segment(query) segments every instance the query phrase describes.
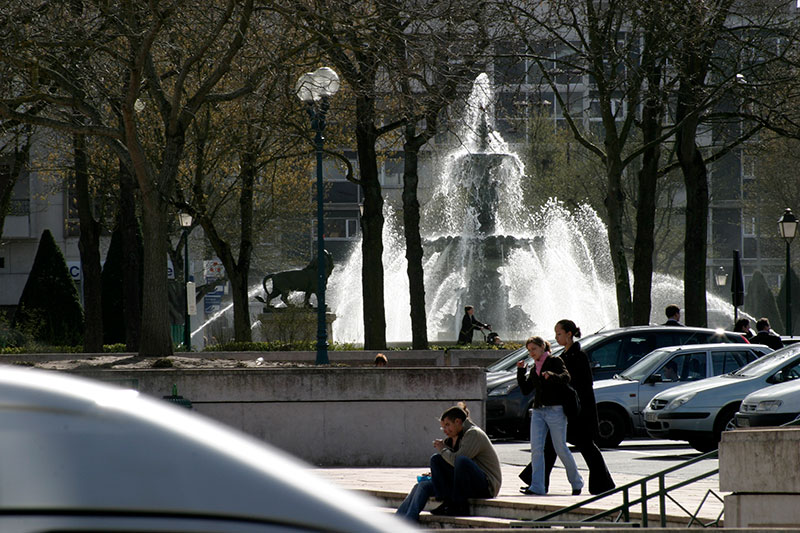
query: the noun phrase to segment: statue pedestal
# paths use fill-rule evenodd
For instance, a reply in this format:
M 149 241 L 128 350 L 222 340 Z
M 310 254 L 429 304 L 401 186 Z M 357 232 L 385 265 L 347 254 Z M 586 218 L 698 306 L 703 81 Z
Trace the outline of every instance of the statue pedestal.
M 259 320 L 261 324 L 261 336 L 266 341 L 279 341 L 283 342 L 302 341 L 317 341 L 318 314 L 316 309 L 288 307 L 286 308 L 272 308 L 268 311 L 259 315 Z M 334 313 L 326 312 L 326 319 L 327 339 L 329 343 L 333 342 L 332 324 L 337 317 Z

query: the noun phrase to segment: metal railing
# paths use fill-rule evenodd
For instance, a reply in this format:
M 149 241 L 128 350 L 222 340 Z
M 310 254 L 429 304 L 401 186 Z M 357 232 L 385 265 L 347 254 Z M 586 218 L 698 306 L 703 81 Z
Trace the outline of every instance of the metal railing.
M 722 502 L 724 501 L 717 493 L 710 489 L 706 492 L 694 514 L 671 496 L 669 492 L 682 488 L 695 482 L 718 474 L 719 467 L 667 486 L 667 475 L 691 466 L 704 460 L 717 458 L 719 450 L 714 450 L 684 462 L 627 484 L 615 488 L 572 505 L 536 518 L 533 522 L 527 521 L 514 523 L 512 527 L 539 527 L 535 522 L 550 522 L 554 518 L 561 516 L 610 496 L 621 493 L 623 502 L 615 507 L 587 517 L 574 523 L 577 525 L 602 519 L 617 514 L 613 521 L 617 523 L 631 524 L 631 507 L 640 506 L 641 510 L 640 527 L 649 526 L 648 501 L 658 497 L 660 527 L 667 527 L 666 507 L 668 498 L 690 517 L 687 527 L 694 525 L 705 527 L 719 527 L 724 510 L 712 521 L 705 523 L 698 518 L 699 513 L 710 495 Z M 647 482 L 658 480 L 658 489 L 652 492 L 648 492 Z M 800 425 L 800 415 L 794 420 L 786 423 L 779 427 Z M 639 498 L 631 499 L 631 490 L 639 488 Z
M 585 518 L 578 523 L 597 521 L 616 514 L 615 522 L 621 522 L 629 523 L 631 519 L 631 509 L 639 505 L 641 510 L 640 527 L 648 527 L 649 523 L 648 503 L 650 499 L 658 498 L 660 526 L 665 528 L 667 523 L 666 504 L 667 498 L 678 506 L 691 517 L 687 527 L 696 523 L 705 527 L 718 525 L 722 513 L 713 521 L 709 523 L 703 523 L 696 517 L 710 494 L 722 500 L 717 494 L 710 490 L 706 494 L 697 510 L 693 514 L 675 500 L 669 493 L 674 490 L 684 487 L 695 482 L 715 475 L 719 472 L 718 468 L 694 476 L 667 486 L 666 476 L 707 459 L 715 459 L 718 451 L 714 450 L 674 466 L 610 490 L 577 503 L 537 518 L 535 522 L 545 522 L 610 496 L 622 493 L 622 504 Z M 658 480 L 658 489 L 649 493 L 647 483 Z M 631 491 L 638 489 L 639 497 L 632 499 Z

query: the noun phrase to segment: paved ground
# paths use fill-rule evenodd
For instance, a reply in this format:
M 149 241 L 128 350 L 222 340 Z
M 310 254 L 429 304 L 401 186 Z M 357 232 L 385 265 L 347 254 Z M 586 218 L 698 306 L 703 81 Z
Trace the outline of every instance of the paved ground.
M 624 442 L 619 449 L 604 452 L 607 463 L 618 486 L 636 481 L 646 475 L 654 473 L 699 455 L 685 444 L 669 441 L 636 440 Z M 497 500 L 501 502 L 535 504 L 558 508 L 571 505 L 589 497 L 587 493 L 573 498 L 563 467 L 558 462 L 552 476 L 550 494 L 542 497 L 521 495 L 518 490 L 522 484 L 517 475 L 529 458 L 529 445 L 522 441 L 496 442 L 503 469 L 503 485 Z M 407 493 L 416 481 L 416 475 L 426 470 L 424 465 L 413 468 L 319 468 L 317 473 L 343 487 L 360 490 Z M 714 476 L 677 490 L 672 496 L 676 501 L 667 500 L 667 514 L 675 516 L 689 516 L 680 506 L 692 513 L 696 512 L 702 500 L 706 499 L 698 515 L 705 521 L 715 520 L 722 511 L 723 504 L 711 491 L 722 497 L 718 484 L 718 475 Z M 717 460 L 705 460 L 686 470 L 667 475 L 665 481 L 668 486 L 717 468 Z M 622 503 L 622 496 L 618 494 L 592 504 L 591 507 L 600 511 Z M 581 456 L 576 453 L 576 461 L 586 481 L 588 474 Z M 658 513 L 658 499 L 648 502 L 648 513 Z M 654 480 L 647 485 L 648 494 L 658 489 L 658 482 Z M 638 486 L 631 490 L 629 498 L 633 500 L 641 494 Z

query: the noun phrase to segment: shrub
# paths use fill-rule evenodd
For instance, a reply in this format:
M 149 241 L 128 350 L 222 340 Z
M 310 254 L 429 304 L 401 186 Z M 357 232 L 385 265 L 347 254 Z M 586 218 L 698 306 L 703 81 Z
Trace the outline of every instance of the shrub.
M 779 313 L 775 297 L 768 285 L 765 278 L 761 272 L 756 270 L 747 287 L 744 309 L 751 315 L 757 319 L 764 317 L 768 318 L 773 329 L 777 331 L 783 331 L 783 315 Z M 750 326 L 755 328 L 755 323 Z
M 77 289 L 70 275 L 62 253 L 49 230 L 44 230 L 32 267 L 18 304 L 13 323 L 14 327 L 29 335 L 38 341 L 57 346 L 81 344 L 84 325 L 84 317 Z

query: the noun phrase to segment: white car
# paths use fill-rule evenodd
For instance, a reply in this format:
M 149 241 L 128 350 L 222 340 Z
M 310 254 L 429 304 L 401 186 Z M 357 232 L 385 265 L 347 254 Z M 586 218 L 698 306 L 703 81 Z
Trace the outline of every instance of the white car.
M 736 427 L 743 428 L 765 426 L 779 426 L 792 421 L 800 417 L 800 380 L 794 380 L 762 389 L 752 393 L 745 397 L 736 416 Z
M 627 435 L 646 435 L 642 412 L 655 395 L 678 385 L 733 371 L 774 350 L 766 346 L 750 344 L 718 344 L 710 344 L 668 347 L 654 350 L 627 369 L 610 379 L 597 381 L 593 384 L 599 420 L 599 435 L 598 444 L 602 447 L 616 447 Z
M 706 379 L 699 382 L 682 384 L 656 395 L 644 411 L 645 427 L 651 437 L 690 441 L 690 445 L 701 451 L 708 451 L 716 448 L 723 430 L 735 428 L 735 415 L 742 401 L 748 394 L 761 389 L 800 378 L 800 344 L 795 344 L 769 354 L 732 373 Z
M 394 533 L 415 530 L 366 499 L 336 487 L 318 477 L 293 458 L 258 441 L 186 409 L 123 389 L 55 372 L 0 365 L 0 532 L 27 533 L 50 531 L 69 531 L 205 533 L 373 532 Z

